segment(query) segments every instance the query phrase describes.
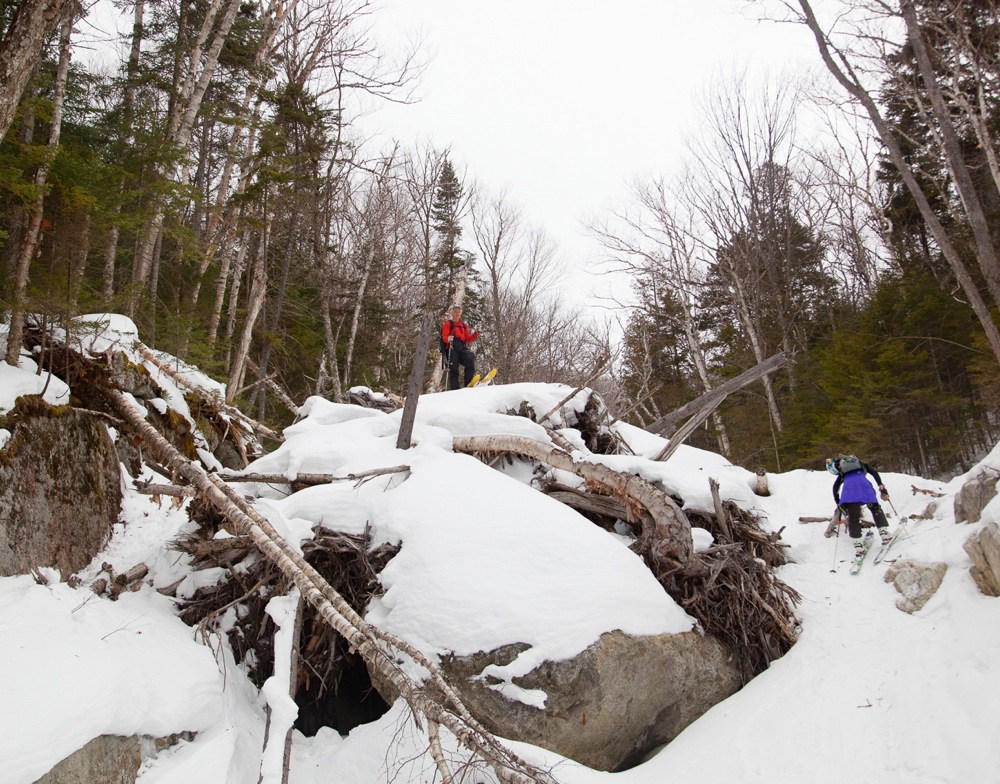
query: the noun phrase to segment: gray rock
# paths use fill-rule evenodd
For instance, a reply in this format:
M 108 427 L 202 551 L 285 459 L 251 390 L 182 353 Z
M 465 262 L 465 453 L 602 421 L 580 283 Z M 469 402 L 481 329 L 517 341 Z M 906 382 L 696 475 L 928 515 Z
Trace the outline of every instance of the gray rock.
M 109 359 L 109 371 L 114 385 L 123 392 L 127 392 L 140 399 L 152 399 L 162 394 L 153 380 L 149 372 L 144 366 L 134 364 L 124 352 L 111 352 Z
M 142 759 L 142 744 L 136 736 L 124 737 L 104 735 L 96 738 L 60 762 L 46 774 L 36 781 L 35 784 L 134 784 Z
M 1000 596 L 1000 527 L 995 523 L 990 523 L 972 535 L 964 542 L 963 547 L 974 563 L 969 572 L 982 593 L 988 596 Z
M 1000 476 L 995 471 L 985 470 L 977 476 L 967 481 L 955 496 L 954 505 L 955 521 L 979 522 L 984 507 L 997 495 L 996 485 Z
M 127 737 L 107 735 L 98 736 L 54 766 L 48 773 L 36 780 L 35 784 L 134 784 L 143 761 L 154 758 L 163 750 L 180 742 L 193 740 L 196 734 L 185 731 L 164 737 L 136 736 Z
M 636 637 L 616 631 L 604 634 L 597 642 L 571 660 L 545 663 L 513 682 L 521 688 L 543 690 L 547 696 L 544 711 L 506 698 L 478 677 L 488 664 L 506 665 L 528 646 L 514 645 L 466 657 L 454 657 L 441 662 L 444 671 L 472 712 L 488 730 L 499 736 L 539 745 L 601 771 L 619 770 L 638 763 L 645 754 L 671 740 L 704 712 L 741 688 L 738 669 L 718 641 L 695 632 Z
M 930 564 L 909 560 L 901 560 L 894 563 L 887 571 L 884 578 L 885 582 L 892 582 L 903 597 L 896 602 L 897 608 L 909 614 L 921 609 L 934 594 L 940 586 L 948 566 L 943 563 Z
M 118 517 L 121 501 L 121 483 L 118 457 L 104 421 L 97 417 L 68 407 L 50 407 L 37 396 L 25 396 L 18 399 L 13 411 L 8 414 L 5 425 L 13 434 L 0 453 L 0 576 L 28 573 L 34 567 L 57 567 L 65 578 L 86 566 L 105 544 Z

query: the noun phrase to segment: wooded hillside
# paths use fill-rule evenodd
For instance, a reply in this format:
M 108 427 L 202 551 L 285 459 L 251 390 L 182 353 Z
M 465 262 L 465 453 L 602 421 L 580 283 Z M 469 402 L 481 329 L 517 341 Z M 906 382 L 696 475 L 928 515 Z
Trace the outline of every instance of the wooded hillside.
M 479 364 L 498 367 L 500 381 L 594 381 L 617 416 L 646 426 L 783 351 L 793 360 L 729 397 L 689 439 L 749 468 L 817 467 L 830 452 L 858 452 L 878 468 L 932 475 L 961 471 L 997 439 L 1000 167 L 995 136 L 1000 113 L 999 16 L 993 2 L 851 2 L 835 26 L 805 0 L 778 4 L 780 13 L 812 29 L 828 82 L 807 85 L 786 75 L 762 85 L 738 74 L 719 81 L 701 103 L 702 132 L 674 174 L 651 173 L 634 184 L 633 198 L 591 226 L 606 263 L 634 281 L 634 303 L 615 325 L 575 311 L 561 294 L 558 247 L 515 203 L 456 167 L 447 149 L 363 139 L 356 126 L 363 101 L 406 100 L 418 77 L 418 52 L 377 49 L 378 12 L 367 0 L 340 3 L 134 0 L 123 6 L 132 23 L 110 71 L 83 56 L 79 4 L 0 1 L 0 71 L 7 86 L 0 109 L 0 310 L 12 324 L 8 362 L 26 319 L 47 329 L 86 311 L 124 312 L 155 344 L 210 371 L 262 421 L 283 425 L 292 417 L 280 394 L 299 402 L 313 393 L 340 400 L 358 383 L 403 394 L 424 319 L 439 323 L 452 299 L 464 299 L 466 319 L 480 330 Z M 440 358 L 432 351 L 423 375 L 432 385 Z M 815 117 L 824 116 L 830 132 L 816 133 Z

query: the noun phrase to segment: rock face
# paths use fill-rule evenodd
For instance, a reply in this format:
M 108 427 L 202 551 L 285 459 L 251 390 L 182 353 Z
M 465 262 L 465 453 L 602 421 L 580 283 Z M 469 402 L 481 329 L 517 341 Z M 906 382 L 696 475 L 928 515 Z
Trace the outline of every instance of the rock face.
M 118 517 L 121 501 L 120 469 L 117 453 L 103 421 L 92 415 L 65 407 L 51 408 L 36 395 L 18 398 L 15 409 L 6 416 L 5 427 L 13 434 L 0 453 L 0 576 L 26 573 L 36 566 L 55 566 L 66 577 L 87 565 L 106 542 Z
M 991 523 L 968 538 L 962 547 L 973 561 L 973 565 L 970 569 L 970 573 L 982 593 L 988 596 L 1000 596 L 1000 527 L 995 523 Z
M 134 784 L 142 759 L 141 741 L 134 736 L 130 737 L 106 736 L 97 737 L 62 761 L 34 784 L 81 784 L 88 782 L 107 784 Z
M 543 690 L 547 696 L 544 710 L 507 699 L 477 676 L 490 664 L 506 665 L 528 646 L 510 645 L 491 652 L 444 660 L 442 668 L 469 708 L 487 729 L 500 736 L 539 745 L 602 771 L 621 770 L 637 763 L 647 752 L 673 739 L 696 718 L 740 688 L 740 678 L 735 665 L 718 642 L 695 632 L 634 638 L 616 630 L 605 635 L 572 660 L 545 663 L 514 682 L 520 688 Z
M 910 560 L 901 560 L 894 563 L 886 572 L 884 580 L 893 583 L 902 596 L 896 603 L 897 608 L 909 614 L 921 609 L 939 588 L 947 569 L 947 565 L 943 563 L 928 564 Z
M 1000 478 L 996 472 L 985 471 L 974 478 L 969 480 L 955 496 L 954 507 L 956 521 L 978 522 L 985 507 L 997 494 L 996 484 Z

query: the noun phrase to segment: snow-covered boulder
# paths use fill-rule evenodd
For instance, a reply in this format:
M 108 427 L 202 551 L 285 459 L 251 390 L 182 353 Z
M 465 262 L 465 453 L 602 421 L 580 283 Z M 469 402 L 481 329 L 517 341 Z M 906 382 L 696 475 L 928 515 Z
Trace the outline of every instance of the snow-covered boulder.
M 14 409 L 6 418 L 6 428 L 12 434 L 0 450 L 0 575 L 25 574 L 34 567 L 53 566 L 67 576 L 85 567 L 107 541 L 118 518 L 122 495 L 118 457 L 104 421 L 90 414 L 65 407 L 51 407 L 38 396 L 19 397 Z
M 142 742 L 136 736 L 126 737 L 107 735 L 100 735 L 62 761 L 34 784 L 73 784 L 77 782 L 101 782 L 105 784 L 134 784 L 142 759 Z
M 897 608 L 908 613 L 918 612 L 923 607 L 940 587 L 948 567 L 943 563 L 924 563 L 912 560 L 899 560 L 886 571 L 884 581 L 893 583 L 902 596 L 896 603 Z
M 978 522 L 985 507 L 997 494 L 997 484 L 1000 474 L 996 470 L 984 469 L 968 480 L 955 496 L 954 505 L 954 514 L 956 522 Z
M 973 562 L 970 573 L 982 593 L 988 596 L 1000 596 L 1000 527 L 995 523 L 991 523 L 967 539 L 963 544 L 963 548 Z
M 472 711 L 493 734 L 547 748 L 596 769 L 610 771 L 635 764 L 650 751 L 671 740 L 708 709 L 740 689 L 740 677 L 736 665 L 718 642 L 695 631 L 638 637 L 615 631 L 601 635 L 600 639 L 577 656 L 561 661 L 546 661 L 532 671 L 507 683 L 489 676 L 492 670 L 500 671 L 528 647 L 521 645 L 506 646 L 491 652 L 445 659 L 441 666 Z M 532 695 L 544 696 L 544 704 L 530 705 Z

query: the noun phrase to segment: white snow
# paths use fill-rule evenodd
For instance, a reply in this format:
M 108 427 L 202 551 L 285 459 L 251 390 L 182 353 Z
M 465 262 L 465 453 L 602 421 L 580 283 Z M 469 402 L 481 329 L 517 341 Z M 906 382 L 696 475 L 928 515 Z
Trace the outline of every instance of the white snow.
M 973 584 L 962 542 L 985 523 L 1000 521 L 1000 499 L 989 504 L 980 523 L 955 523 L 952 500 L 966 478 L 1000 467 L 1000 448 L 963 477 L 944 483 L 898 474 L 882 474 L 891 495 L 890 524 L 933 507 L 926 519 L 912 519 L 894 555 L 949 565 L 942 587 L 924 608 L 911 616 L 896 609 L 897 592 L 882 579 L 888 564 L 867 564 L 857 577 L 847 574 L 848 540 L 824 537 L 825 523 L 799 523 L 799 516 L 827 516 L 832 510 L 831 477 L 822 470 L 769 475 L 770 497 L 752 495 L 753 475 L 708 452 L 683 446 L 665 465 L 648 460 L 665 442 L 623 423 L 616 429 L 640 457 L 599 458 L 606 464 L 664 482 L 691 509 L 711 509 L 708 479 L 719 480 L 723 496 L 764 515 L 768 529 L 780 530 L 792 561 L 779 575 L 802 595 L 800 639 L 791 651 L 741 691 L 722 702 L 640 766 L 618 774 L 600 773 L 526 744 L 512 744 L 523 757 L 554 767 L 555 779 L 566 784 L 698 784 L 842 782 L 929 784 L 997 781 L 1000 774 L 1000 599 L 983 597 Z M 511 680 L 543 660 L 570 657 L 612 628 L 640 635 L 688 629 L 693 621 L 664 593 L 623 541 L 527 486 L 532 474 L 520 461 L 500 472 L 451 450 L 452 437 L 496 431 L 545 439 L 542 428 L 502 413 L 527 399 L 541 416 L 572 390 L 559 385 L 498 385 L 422 397 L 412 450 L 394 448 L 400 416 L 310 399 L 283 446 L 248 469 L 290 477 L 301 472 L 347 474 L 402 465 L 409 469 L 356 481 L 339 481 L 287 495 L 287 485 L 237 485 L 239 491 L 261 495 L 257 508 L 298 547 L 316 525 L 356 533 L 369 529 L 375 542 L 401 543 L 401 550 L 380 576 L 385 593 L 368 607 L 366 619 L 405 639 L 433 658 L 451 650 L 461 655 L 516 641 L 531 646 L 508 667 L 491 670 L 511 697 L 540 706 L 546 695 L 521 691 Z M 197 734 L 143 763 L 140 784 L 254 784 L 261 775 L 265 698 L 278 728 L 295 715 L 279 673 L 262 695 L 248 683 L 221 638 L 188 628 L 175 616 L 175 603 L 155 591 L 187 576 L 190 565 L 166 543 L 190 527 L 182 507 L 129 490 L 113 538 L 73 589 L 50 569 L 44 586 L 28 575 L 0 578 L 0 781 L 29 784 L 78 747 L 100 734 Z M 419 784 L 437 779 L 422 739 L 402 702 L 382 718 L 343 737 L 328 729 L 309 739 L 294 733 L 292 783 Z M 112 602 L 89 591 L 105 560 L 119 572 L 143 561 L 154 584 Z M 29 359 L 17 370 L 0 363 L 0 407 L 10 408 L 16 395 L 40 390 Z M 116 316 L 99 333 L 102 341 L 126 348 L 135 340 L 134 328 Z M 269 606 L 287 641 L 291 598 Z M 278 743 L 263 760 L 264 781 L 276 781 Z M 181 392 L 159 377 L 172 408 Z M 698 550 L 712 545 L 707 531 L 693 532 Z M 45 396 L 66 395 L 52 379 Z M 185 593 L 212 575 L 187 579 Z M 187 377 L 200 384 L 198 369 L 186 368 Z M 568 404 L 574 411 L 584 403 L 580 394 Z M 564 428 L 566 419 L 556 412 L 552 424 Z
M 13 409 L 17 398 L 24 395 L 42 395 L 44 400 L 51 405 L 63 405 L 69 402 L 69 389 L 63 381 L 46 373 L 38 374 L 36 362 L 26 356 L 22 356 L 18 367 L 14 368 L 5 362 L 0 362 L 0 416 Z

